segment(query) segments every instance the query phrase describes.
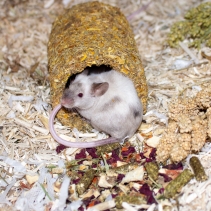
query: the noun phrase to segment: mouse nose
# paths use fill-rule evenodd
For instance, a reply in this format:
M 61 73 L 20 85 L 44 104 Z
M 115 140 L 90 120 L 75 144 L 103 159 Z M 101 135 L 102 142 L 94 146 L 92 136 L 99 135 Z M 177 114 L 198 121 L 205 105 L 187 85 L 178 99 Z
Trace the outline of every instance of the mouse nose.
M 74 100 L 71 98 L 62 98 L 60 102 L 62 106 L 66 107 L 67 108 L 72 108 L 74 104 Z
M 64 99 L 61 99 L 60 101 L 61 105 L 65 106 L 64 105 L 66 104 Z

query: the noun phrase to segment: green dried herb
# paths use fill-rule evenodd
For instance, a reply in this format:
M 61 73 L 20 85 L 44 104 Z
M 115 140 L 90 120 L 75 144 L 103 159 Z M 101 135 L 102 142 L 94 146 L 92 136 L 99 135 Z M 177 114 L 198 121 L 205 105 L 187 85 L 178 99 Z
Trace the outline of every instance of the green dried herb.
M 72 169 L 79 166 L 78 162 L 81 160 L 71 160 L 73 161 L 69 161 L 65 163 L 65 166 L 67 170 L 74 170 Z
M 39 183 L 42 189 L 50 201 L 52 201 L 52 200 L 45 188 L 43 184 Z
M 172 47 L 176 47 L 180 41 L 182 41 L 185 39 L 190 39 L 194 40 L 189 43 L 189 47 L 201 48 L 200 47 L 203 42 L 206 46 L 211 47 L 211 2 L 207 2 L 200 4 L 198 7 L 190 9 L 186 14 L 184 18 L 186 19 L 183 21 L 176 22 L 171 28 L 171 30 L 168 36 L 168 44 Z
M 96 171 L 92 169 L 88 169 L 90 170 L 87 170 L 77 185 L 76 188 L 79 195 L 83 194 L 89 187 L 92 182 L 94 178 L 95 174 Z
M 96 147 L 97 151 L 96 154 L 99 156 L 102 154 L 111 152 L 115 149 L 120 148 L 120 144 L 118 143 L 113 143 L 111 144 L 104 145 L 102 146 Z
M 192 167 L 196 180 L 202 182 L 208 179 L 208 178 L 201 163 L 198 158 L 194 156 L 195 157 L 191 157 L 190 162 L 190 166 Z
M 131 163 L 127 164 L 111 169 L 120 174 L 126 174 L 128 172 L 133 170 L 138 167 L 138 164 L 136 163 Z
M 149 162 L 145 164 L 145 167 L 149 177 L 154 181 L 156 181 L 158 177 L 158 174 L 159 168 L 156 162 Z
M 116 208 L 119 209 L 123 208 L 122 206 L 122 202 L 126 202 L 132 204 L 140 205 L 141 204 L 146 204 L 146 200 L 142 194 L 132 194 L 128 195 L 122 194 L 124 195 L 118 196 L 115 198 L 116 205 Z
M 171 198 L 175 196 L 181 189 L 184 186 L 191 180 L 194 176 L 190 170 L 186 169 L 183 172 L 173 180 L 169 182 L 169 183 L 166 187 L 164 192 L 164 196 L 167 198 Z
M 80 176 L 78 172 L 79 171 L 73 171 L 75 170 L 72 171 L 68 171 L 66 172 L 67 176 L 71 178 L 71 180 L 74 180 L 80 178 Z

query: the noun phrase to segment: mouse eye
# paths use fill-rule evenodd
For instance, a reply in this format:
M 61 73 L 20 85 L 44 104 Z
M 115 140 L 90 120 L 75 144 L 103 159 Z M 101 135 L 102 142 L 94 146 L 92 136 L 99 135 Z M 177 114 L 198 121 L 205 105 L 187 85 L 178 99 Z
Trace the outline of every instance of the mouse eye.
M 83 97 L 83 93 L 79 93 L 78 96 L 78 97 L 82 98 L 80 97 Z

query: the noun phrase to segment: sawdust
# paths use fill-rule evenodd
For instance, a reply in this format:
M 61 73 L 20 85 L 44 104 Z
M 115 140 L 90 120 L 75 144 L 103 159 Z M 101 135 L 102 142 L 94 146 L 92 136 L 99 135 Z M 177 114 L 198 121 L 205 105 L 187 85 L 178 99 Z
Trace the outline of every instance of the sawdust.
M 72 160 L 72 154 L 78 149 L 68 149 L 57 155 L 55 151 L 57 144 L 50 136 L 47 124 L 49 113 L 51 109 L 47 54 L 47 45 L 52 24 L 56 17 L 64 11 L 64 5 L 70 7 L 78 3 L 87 2 L 86 0 L 61 1 L 48 0 L 44 1 L 38 0 L 23 1 L 17 0 L 1 0 L 0 5 L 0 64 L 0 149 L 1 183 L 0 206 L 4 207 L 7 204 L 15 209 L 20 208 L 21 200 L 34 198 L 43 192 L 39 185 L 33 187 L 29 192 L 21 184 L 28 184 L 25 175 L 29 174 L 33 175 L 39 173 L 40 177 L 39 183 L 44 183 L 46 177 L 52 178 L 45 167 L 52 165 L 63 167 L 64 160 Z M 186 1 L 180 0 L 172 1 L 162 0 L 158 1 L 124 0 L 104 0 L 103 2 L 119 7 L 123 14 L 127 17 L 135 35 L 135 39 L 145 71 L 149 92 L 148 108 L 143 120 L 150 126 L 146 133 L 150 131 L 155 135 L 160 136 L 167 121 L 168 102 L 174 97 L 180 94 L 183 90 L 187 90 L 188 96 L 193 96 L 203 82 L 211 80 L 211 73 L 209 56 L 203 58 L 202 51 L 210 56 L 210 49 L 202 46 L 200 50 L 190 49 L 198 60 L 198 64 L 191 62 L 189 66 L 177 68 L 177 62 L 191 61 L 190 56 L 183 48 L 172 49 L 166 45 L 166 37 L 172 23 L 182 19 L 187 10 L 203 1 L 190 0 Z M 210 210 L 210 180 L 205 183 L 200 183 L 193 182 L 184 188 L 178 200 L 181 209 L 190 210 Z M 53 194 L 52 185 L 45 188 L 54 199 L 50 202 L 46 199 L 46 204 L 41 204 L 35 200 L 24 204 L 26 210 L 44 210 L 56 204 L 57 194 Z M 210 145 L 206 144 L 199 156 L 204 162 L 206 174 L 210 177 L 211 162 Z M 78 132 L 56 122 L 56 127 L 58 134 L 83 140 L 89 138 L 83 137 L 78 137 Z M 177 210 L 177 204 L 174 200 L 170 202 L 159 202 L 161 207 L 168 206 L 172 210 Z M 98 139 L 106 135 L 95 132 Z M 20 96 L 17 99 L 11 96 Z M 53 178 L 49 184 L 53 184 Z

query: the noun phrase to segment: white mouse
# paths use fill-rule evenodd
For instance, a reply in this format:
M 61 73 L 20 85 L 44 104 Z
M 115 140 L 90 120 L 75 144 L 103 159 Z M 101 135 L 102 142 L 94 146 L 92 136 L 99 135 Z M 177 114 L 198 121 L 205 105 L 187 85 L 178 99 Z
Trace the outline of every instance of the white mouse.
M 68 147 L 89 148 L 111 143 L 124 141 L 126 138 L 130 138 L 138 129 L 141 123 L 143 115 L 143 110 L 142 105 L 132 81 L 121 73 L 111 69 L 103 64 L 101 67 L 94 66 L 87 68 L 81 73 L 72 76 L 68 79 L 61 101 L 61 105 L 58 105 L 51 114 L 49 123 L 51 132 L 54 138 L 60 143 Z M 82 116 L 89 121 L 92 126 L 99 131 L 105 132 L 111 136 L 110 138 L 92 142 L 69 142 L 58 137 L 53 128 L 53 120 L 57 112 L 63 106 L 68 109 L 75 109 Z

